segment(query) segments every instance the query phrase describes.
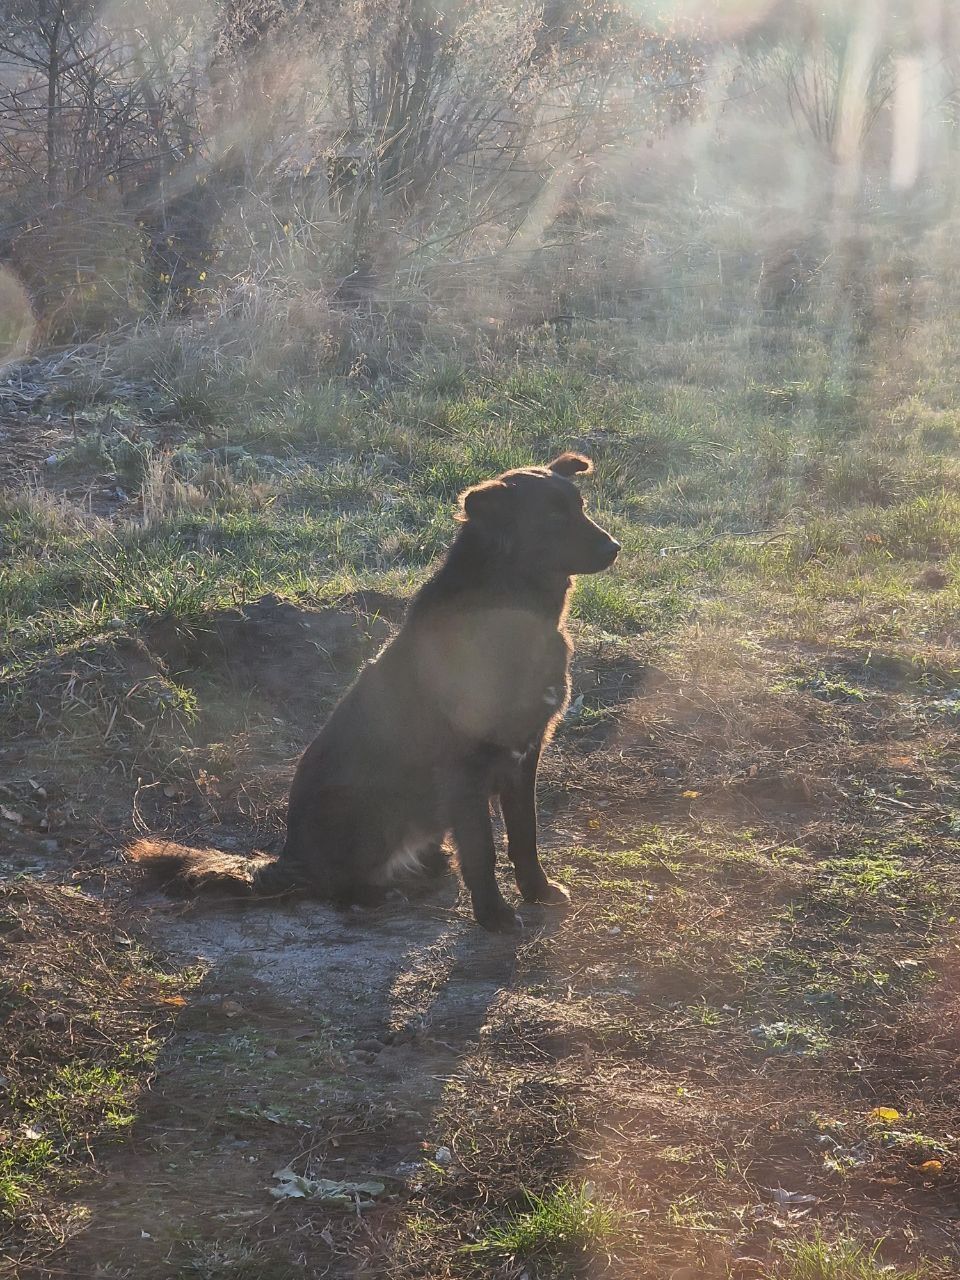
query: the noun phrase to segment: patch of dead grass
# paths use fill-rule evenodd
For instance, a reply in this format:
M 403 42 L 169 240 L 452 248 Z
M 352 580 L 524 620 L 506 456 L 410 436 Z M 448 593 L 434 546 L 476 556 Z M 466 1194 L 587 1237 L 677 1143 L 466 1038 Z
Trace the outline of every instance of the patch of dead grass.
M 133 1118 L 141 1092 L 149 1085 L 157 1050 L 170 1031 L 182 998 L 183 979 L 159 967 L 131 933 L 130 919 L 77 890 L 21 878 L 0 887 L 0 1060 L 3 1072 L 0 1107 L 0 1239 L 11 1275 L 16 1273 L 17 1259 L 35 1261 L 62 1244 L 82 1223 L 63 1193 L 78 1172 L 96 1166 L 96 1152 L 111 1134 L 122 1130 Z

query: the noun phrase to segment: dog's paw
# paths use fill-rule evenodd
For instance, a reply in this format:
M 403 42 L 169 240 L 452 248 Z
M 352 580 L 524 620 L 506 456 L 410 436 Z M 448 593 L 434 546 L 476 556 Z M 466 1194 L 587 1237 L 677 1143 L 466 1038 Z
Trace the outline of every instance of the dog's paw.
M 558 907 L 564 907 L 569 906 L 571 899 L 569 891 L 565 886 L 557 882 L 545 878 L 542 882 L 524 891 L 523 895 L 525 902 Z
M 478 923 L 486 930 L 497 933 L 513 933 L 523 928 L 523 921 L 506 901 L 502 900 L 500 902 L 482 906 L 475 906 L 475 917 Z

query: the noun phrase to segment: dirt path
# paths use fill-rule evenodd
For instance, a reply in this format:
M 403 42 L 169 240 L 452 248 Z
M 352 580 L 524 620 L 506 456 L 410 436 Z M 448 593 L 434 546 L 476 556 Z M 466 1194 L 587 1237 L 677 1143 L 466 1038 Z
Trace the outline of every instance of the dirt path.
M 475 1049 L 491 1007 L 511 980 L 517 946 L 482 933 L 458 904 L 458 887 L 452 879 L 424 903 L 397 902 L 382 911 L 339 914 L 317 904 L 188 910 L 158 898 L 148 901 L 153 939 L 169 954 L 202 964 L 206 972 L 163 1062 L 159 1078 L 130 1143 L 84 1205 L 89 1225 L 70 1245 L 69 1273 L 164 1277 L 183 1274 L 247 1275 L 247 1271 L 215 1269 L 241 1263 L 245 1248 L 264 1266 L 263 1249 L 291 1264 L 303 1258 L 304 1275 L 355 1274 L 358 1218 L 299 1201 L 273 1201 L 274 1172 L 288 1166 L 313 1178 L 384 1181 L 378 1216 L 416 1179 L 429 1148 L 433 1112 L 463 1055 Z
M 455 880 L 377 911 L 340 914 L 314 904 L 196 910 L 148 898 L 151 936 L 169 953 L 204 967 L 133 1132 L 82 1203 L 88 1224 L 45 1274 L 173 1280 L 278 1280 L 282 1277 L 590 1276 L 753 1280 L 790 1275 L 784 1253 L 815 1228 L 884 1243 L 881 1260 L 892 1265 L 921 1253 L 943 1277 L 960 1251 L 952 1128 L 955 1103 L 943 1094 L 957 1011 L 956 991 L 942 977 L 911 1010 L 918 968 L 943 966 L 919 909 L 927 894 L 920 861 L 911 870 L 919 896 L 878 903 L 827 902 L 821 868 L 789 863 L 793 846 L 736 842 L 732 859 L 694 830 L 635 829 L 633 851 L 610 829 L 590 852 L 575 841 L 578 821 L 590 830 L 597 819 L 568 812 L 546 862 L 577 885 L 577 906 L 564 918 L 527 910 L 528 930 L 515 942 L 491 937 L 473 926 Z M 527 1192 L 563 1185 L 591 1187 L 621 1215 L 601 1259 L 553 1240 L 539 1266 L 501 1252 L 465 1253 L 490 1223 L 522 1210 Z M 383 1185 L 361 1211 L 311 1198 L 273 1199 L 278 1170 L 318 1179 Z M 879 1125 L 876 1107 L 892 1107 L 898 1121 Z M 898 977 L 872 981 L 854 976 L 887 971 Z

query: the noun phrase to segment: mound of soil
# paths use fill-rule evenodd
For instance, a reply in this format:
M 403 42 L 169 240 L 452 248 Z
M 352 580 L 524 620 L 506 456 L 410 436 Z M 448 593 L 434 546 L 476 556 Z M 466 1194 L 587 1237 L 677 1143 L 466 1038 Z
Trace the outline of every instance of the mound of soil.
M 357 592 L 326 608 L 310 609 L 268 595 L 243 607 L 217 610 L 191 625 L 177 619 L 155 619 L 134 636 L 116 632 L 43 657 L 0 681 L 0 829 L 33 866 L 40 854 L 39 840 L 52 845 L 76 832 L 83 815 L 97 814 L 105 832 L 115 833 L 129 822 L 132 802 L 149 822 L 159 804 L 184 821 L 202 799 L 185 781 L 185 758 L 211 742 L 225 744 L 212 770 L 205 756 L 206 804 L 215 795 L 221 821 L 233 815 L 230 799 L 242 794 L 247 822 L 253 805 L 260 818 L 280 804 L 289 782 L 289 766 L 361 665 L 383 645 L 404 608 L 403 601 L 375 592 Z
M 8 718 L 7 727 L 13 734 L 21 723 L 48 737 L 79 733 L 94 734 L 105 741 L 129 728 L 131 740 L 146 739 L 159 722 L 176 716 L 177 697 L 163 664 L 139 638 L 121 635 L 83 642 L 64 652 L 54 651 L 31 666 L 26 673 L 16 672 L 0 680 L 0 704 Z
M 157 619 L 144 628 L 144 642 L 176 677 L 190 677 L 194 672 L 212 675 L 235 689 L 254 691 L 285 709 L 311 704 L 340 691 L 353 678 L 359 665 L 374 654 L 392 634 L 392 623 L 402 615 L 403 601 L 375 592 L 358 592 L 340 599 L 333 608 L 309 609 L 269 595 L 240 607 L 213 611 L 201 621 L 188 624 L 178 619 Z

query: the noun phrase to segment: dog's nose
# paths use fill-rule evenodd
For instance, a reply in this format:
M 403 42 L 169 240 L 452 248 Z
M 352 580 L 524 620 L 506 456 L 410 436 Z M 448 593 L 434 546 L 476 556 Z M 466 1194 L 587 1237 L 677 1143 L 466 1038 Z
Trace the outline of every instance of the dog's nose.
M 611 565 L 617 557 L 621 549 L 621 544 L 615 539 L 609 537 L 609 562 Z

